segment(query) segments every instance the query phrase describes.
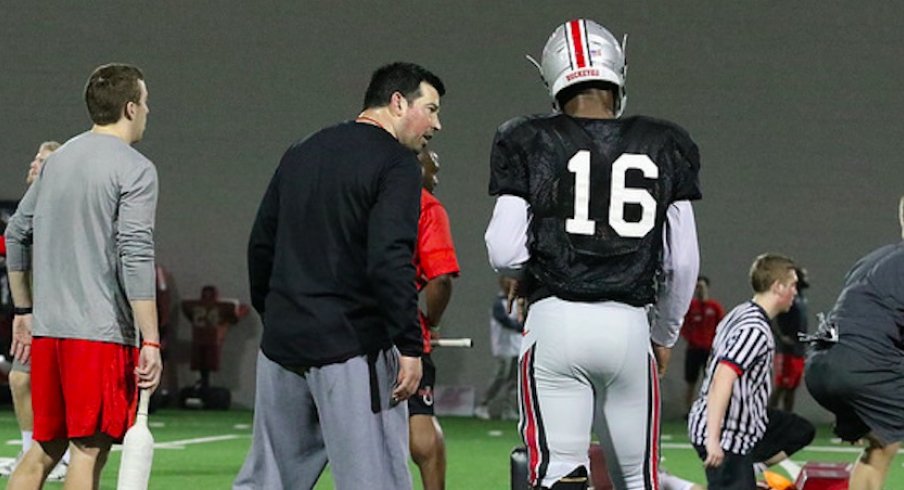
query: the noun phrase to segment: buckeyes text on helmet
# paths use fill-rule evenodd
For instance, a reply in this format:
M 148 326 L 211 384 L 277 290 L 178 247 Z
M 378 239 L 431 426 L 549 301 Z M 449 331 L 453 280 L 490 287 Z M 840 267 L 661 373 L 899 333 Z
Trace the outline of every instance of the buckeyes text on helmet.
M 562 24 L 552 33 L 543 50 L 541 62 L 541 73 L 550 90 L 550 96 L 555 100 L 557 95 L 565 88 L 585 82 L 607 82 L 617 87 L 615 112 L 617 118 L 623 112 L 626 102 L 625 80 L 626 68 L 624 48 L 609 31 L 594 21 L 587 19 L 575 19 Z

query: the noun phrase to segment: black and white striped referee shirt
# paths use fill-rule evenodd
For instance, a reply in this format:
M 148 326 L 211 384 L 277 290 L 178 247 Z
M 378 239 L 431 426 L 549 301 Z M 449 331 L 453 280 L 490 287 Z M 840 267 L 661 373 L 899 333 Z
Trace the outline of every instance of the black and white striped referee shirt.
M 733 385 L 730 400 L 723 423 L 721 442 L 722 450 L 736 454 L 748 454 L 764 434 L 768 420 L 766 409 L 772 386 L 772 370 L 775 345 L 769 319 L 765 311 L 751 300 L 734 308 L 718 325 L 700 394 L 691 409 L 688 422 L 689 438 L 694 445 L 705 446 L 706 436 L 707 400 L 713 375 L 719 363 L 723 363 L 732 368 L 739 376 Z

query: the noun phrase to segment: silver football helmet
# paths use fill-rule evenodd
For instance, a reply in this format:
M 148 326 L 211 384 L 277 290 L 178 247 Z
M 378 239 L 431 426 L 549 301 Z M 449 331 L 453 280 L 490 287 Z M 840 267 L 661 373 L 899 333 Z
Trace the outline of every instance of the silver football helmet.
M 621 115 L 626 105 L 625 79 L 626 75 L 625 49 L 626 35 L 621 45 L 609 31 L 594 21 L 587 19 L 574 19 L 560 26 L 552 33 L 544 48 L 540 64 L 528 55 L 529 60 L 537 66 L 553 100 L 560 91 L 572 85 L 589 81 L 604 81 L 618 86 L 615 111 L 617 117 Z

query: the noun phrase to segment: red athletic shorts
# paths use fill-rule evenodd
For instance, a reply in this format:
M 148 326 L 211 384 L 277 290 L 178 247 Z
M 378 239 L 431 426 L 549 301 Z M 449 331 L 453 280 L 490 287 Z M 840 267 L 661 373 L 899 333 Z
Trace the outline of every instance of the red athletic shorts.
M 75 339 L 35 337 L 31 345 L 32 367 L 31 379 L 34 420 L 34 440 L 44 442 L 60 439 L 86 437 L 101 432 L 110 436 L 115 440 L 121 440 L 127 430 L 134 422 L 137 406 L 137 379 L 134 371 L 138 363 L 139 353 L 137 348 L 115 343 Z
M 795 389 L 799 386 L 804 369 L 805 357 L 779 353 L 775 355 L 774 367 L 776 387 L 786 389 Z

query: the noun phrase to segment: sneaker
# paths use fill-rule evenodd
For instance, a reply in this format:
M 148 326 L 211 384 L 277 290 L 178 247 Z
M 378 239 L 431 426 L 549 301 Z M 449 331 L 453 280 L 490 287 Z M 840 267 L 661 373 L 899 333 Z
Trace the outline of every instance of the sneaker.
M 491 418 L 486 405 L 480 405 L 475 408 L 474 413 L 475 417 L 482 420 L 488 420 Z
M 24 456 L 24 452 L 20 451 L 15 459 L 6 462 L 0 465 L 0 476 L 6 477 L 10 476 Z
M 48 475 L 46 481 L 60 482 L 65 480 L 68 469 L 68 465 L 65 461 L 60 461 L 51 471 Z

